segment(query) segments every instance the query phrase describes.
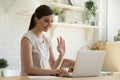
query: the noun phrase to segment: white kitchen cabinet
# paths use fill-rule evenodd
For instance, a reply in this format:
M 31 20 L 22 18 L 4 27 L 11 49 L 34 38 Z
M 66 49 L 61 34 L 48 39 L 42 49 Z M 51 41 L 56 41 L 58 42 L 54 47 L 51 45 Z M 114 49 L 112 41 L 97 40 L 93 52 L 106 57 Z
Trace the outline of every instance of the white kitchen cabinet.
M 85 12 L 86 12 L 84 7 L 80 6 L 67 5 L 62 3 L 56 3 L 54 2 L 50 5 L 54 8 L 58 8 L 62 11 L 64 12 L 65 11 L 71 11 L 69 12 L 78 11 L 76 12 L 81 14 L 81 15 L 76 17 L 80 18 L 78 17 L 82 18 L 79 24 L 79 21 L 77 24 L 74 19 L 75 18 L 68 19 L 69 21 L 70 19 L 71 21 L 66 22 L 66 21 L 61 22 L 61 21 L 57 23 L 56 22 L 51 30 L 51 37 L 53 37 L 55 29 L 58 27 L 64 27 L 73 28 L 84 29 L 85 31 L 85 40 L 87 40 L 87 37 L 89 33 L 91 30 L 95 30 L 99 31 L 99 30 L 104 28 L 102 26 L 98 26 L 94 25 L 96 26 L 92 26 L 90 25 L 85 23 Z M 72 16 L 76 14 L 67 13 L 67 15 L 69 15 L 70 18 Z M 97 14 L 99 14 L 99 12 L 97 9 Z M 73 19 L 73 21 L 71 20 L 71 19 Z M 67 16 L 63 16 L 66 17 L 67 17 Z

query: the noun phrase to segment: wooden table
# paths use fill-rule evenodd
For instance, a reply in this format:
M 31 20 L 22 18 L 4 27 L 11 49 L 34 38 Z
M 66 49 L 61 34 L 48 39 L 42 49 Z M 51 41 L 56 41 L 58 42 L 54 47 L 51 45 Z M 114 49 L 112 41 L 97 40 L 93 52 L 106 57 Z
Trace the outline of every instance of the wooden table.
M 120 72 L 116 72 L 118 73 L 113 73 L 115 74 L 109 76 L 105 76 L 91 77 L 77 78 L 52 78 L 54 79 L 50 78 L 51 79 L 45 78 L 47 79 L 43 78 L 45 79 L 41 78 L 35 79 L 30 79 L 26 76 L 22 76 L 10 77 L 0 77 L 0 80 L 120 80 Z

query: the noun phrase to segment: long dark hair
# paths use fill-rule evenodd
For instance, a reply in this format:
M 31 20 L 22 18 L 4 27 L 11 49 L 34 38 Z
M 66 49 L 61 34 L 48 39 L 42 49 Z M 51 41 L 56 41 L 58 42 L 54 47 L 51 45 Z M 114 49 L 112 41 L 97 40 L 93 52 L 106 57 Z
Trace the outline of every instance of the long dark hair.
M 31 19 L 29 29 L 30 30 L 34 28 L 36 24 L 35 19 L 35 17 L 39 18 L 39 19 L 44 16 L 52 15 L 53 13 L 53 11 L 49 6 L 45 5 L 40 5 L 35 11 L 32 16 Z

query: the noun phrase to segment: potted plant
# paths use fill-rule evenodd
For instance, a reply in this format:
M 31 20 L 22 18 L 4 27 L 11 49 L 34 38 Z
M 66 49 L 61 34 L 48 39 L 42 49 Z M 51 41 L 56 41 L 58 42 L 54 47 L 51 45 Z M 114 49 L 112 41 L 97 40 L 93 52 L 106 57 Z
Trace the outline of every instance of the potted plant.
M 97 8 L 95 6 L 95 2 L 92 0 L 90 0 L 85 2 L 86 14 L 86 18 L 88 22 L 89 23 L 92 24 L 90 25 L 95 25 L 95 23 L 91 23 L 89 22 L 92 22 L 90 20 L 92 19 L 93 22 L 96 16 L 96 10 Z
M 118 29 L 118 32 L 116 36 L 114 36 L 114 41 L 120 41 L 120 29 Z
M 54 16 L 55 14 L 54 18 L 54 22 L 58 22 L 58 21 L 59 16 L 61 13 L 60 9 L 56 8 L 54 8 L 53 10 Z
M 7 60 L 6 60 L 3 58 L 1 58 L 0 61 L 0 77 L 2 74 L 2 70 L 8 66 Z

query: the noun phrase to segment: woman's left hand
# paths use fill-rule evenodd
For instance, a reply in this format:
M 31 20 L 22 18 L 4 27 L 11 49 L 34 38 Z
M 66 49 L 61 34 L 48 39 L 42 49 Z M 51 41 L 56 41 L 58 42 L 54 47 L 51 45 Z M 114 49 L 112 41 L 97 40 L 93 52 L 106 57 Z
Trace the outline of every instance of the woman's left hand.
M 57 44 L 57 49 L 60 54 L 60 55 L 64 55 L 65 53 L 65 46 L 66 48 L 65 44 L 65 40 L 61 37 L 59 38 L 57 38 L 58 46 Z

